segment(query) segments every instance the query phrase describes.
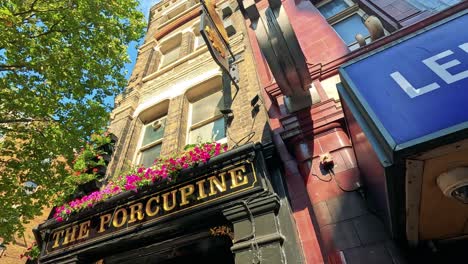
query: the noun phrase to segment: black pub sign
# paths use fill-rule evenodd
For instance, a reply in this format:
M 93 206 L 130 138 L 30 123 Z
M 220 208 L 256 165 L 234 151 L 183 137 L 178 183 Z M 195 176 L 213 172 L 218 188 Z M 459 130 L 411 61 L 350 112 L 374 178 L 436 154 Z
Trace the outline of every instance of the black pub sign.
M 84 245 L 112 236 L 131 231 L 142 224 L 148 224 L 179 215 L 186 211 L 207 205 L 212 205 L 229 197 L 242 194 L 260 185 L 255 172 L 254 164 L 248 161 L 244 161 L 216 171 L 195 177 L 191 180 L 173 184 L 159 191 L 118 206 L 58 228 L 52 230 L 46 243 L 46 254 L 64 250 L 71 247 Z

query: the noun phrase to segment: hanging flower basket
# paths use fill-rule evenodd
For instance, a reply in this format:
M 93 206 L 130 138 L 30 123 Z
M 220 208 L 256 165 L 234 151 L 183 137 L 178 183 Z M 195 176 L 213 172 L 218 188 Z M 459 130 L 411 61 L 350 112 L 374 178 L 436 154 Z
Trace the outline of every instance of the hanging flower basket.
M 96 167 L 88 168 L 85 172 L 89 174 L 95 174 L 96 176 L 96 178 L 103 178 L 105 175 L 107 170 L 107 166 L 103 165 L 97 165 Z
M 89 194 L 95 191 L 98 191 L 100 188 L 102 184 L 96 179 L 94 179 L 78 186 L 79 191 L 81 191 L 85 194 Z
M 105 132 L 101 134 L 92 134 L 91 136 L 91 140 L 95 145 L 97 150 L 106 154 L 112 155 L 114 151 L 114 146 L 117 141 L 117 137 L 113 134 L 111 133 Z

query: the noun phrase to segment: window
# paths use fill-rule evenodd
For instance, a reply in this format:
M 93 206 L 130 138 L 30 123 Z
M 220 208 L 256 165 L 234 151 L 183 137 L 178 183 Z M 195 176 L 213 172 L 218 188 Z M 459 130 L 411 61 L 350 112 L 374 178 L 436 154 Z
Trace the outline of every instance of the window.
M 173 7 L 169 8 L 165 8 L 165 10 L 161 15 L 161 20 L 159 26 L 158 24 L 158 28 L 161 28 L 174 21 L 185 13 L 188 8 L 186 1 L 182 1 L 177 4 L 173 5 L 170 5 Z
M 209 142 L 212 141 L 218 141 L 225 138 L 225 127 L 224 118 L 220 111 L 223 104 L 223 100 L 222 91 L 218 91 L 194 102 L 190 106 L 190 122 L 188 140 L 189 144 Z
M 408 2 L 418 9 L 423 10 L 436 11 L 440 11 L 461 2 L 461 0 L 409 0 Z
M 143 137 L 141 140 L 141 144 L 139 156 L 139 163 L 147 167 L 151 166 L 156 158 L 159 157 L 161 151 L 162 141 L 164 133 L 166 121 L 166 117 L 162 117 L 144 126 L 143 131 Z
M 194 50 L 196 50 L 206 44 L 205 43 L 205 42 L 201 34 L 197 31 L 195 31 L 194 42 Z
M 355 3 L 349 0 L 333 0 L 331 1 L 324 1 L 323 4 L 319 4 L 318 9 L 327 20 L 330 25 L 334 28 L 337 33 L 348 46 L 352 50 L 359 48 L 355 36 L 360 33 L 366 39 L 366 43 L 370 41 L 369 33 L 363 22 L 362 18 L 365 14 Z
M 174 9 L 170 11 L 166 14 L 167 18 L 167 20 L 170 20 L 175 18 L 182 14 L 187 8 L 185 4 L 183 3 L 184 4 L 179 4 L 179 6 L 174 8 Z
M 318 8 L 319 10 L 326 19 L 327 19 L 347 9 L 350 6 L 343 0 L 331 0 L 333 1 L 327 3 L 323 5 Z
M 179 58 L 180 52 L 180 45 L 176 45 L 176 46 L 169 49 L 164 52 L 163 53 L 162 67 L 172 63 L 173 62 L 174 62 Z
M 192 29 L 194 40 L 193 39 L 194 45 L 194 51 L 205 45 L 205 42 L 201 34 L 200 33 L 200 23 L 196 23 L 192 28 Z
M 180 32 L 168 37 L 161 41 L 161 43 L 159 47 L 159 49 L 162 55 L 162 57 L 159 69 L 177 61 L 182 55 L 181 53 L 182 33 Z
M 346 44 L 349 45 L 356 41 L 355 39 L 355 35 L 359 33 L 366 37 L 369 35 L 367 28 L 364 25 L 360 16 L 356 14 L 355 14 L 351 16 L 341 21 L 340 21 L 334 25 L 333 26 L 335 30 L 341 37 Z M 368 34 L 363 34 L 365 32 Z

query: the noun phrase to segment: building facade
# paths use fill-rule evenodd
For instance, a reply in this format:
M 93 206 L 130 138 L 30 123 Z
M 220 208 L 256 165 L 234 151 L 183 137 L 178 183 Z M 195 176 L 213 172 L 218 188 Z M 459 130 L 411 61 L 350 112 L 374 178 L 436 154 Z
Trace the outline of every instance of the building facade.
M 380 70 L 391 65 L 392 56 L 363 68 L 354 66 L 354 76 L 347 75 L 346 66 L 364 62 L 373 55 L 425 31 L 432 30 L 428 25 L 437 25 L 451 19 L 460 20 L 465 16 L 466 2 L 414 1 L 243 1 L 251 42 L 257 61 L 264 99 L 269 111 L 270 123 L 277 149 L 286 167 L 285 171 L 292 208 L 306 208 L 306 210 L 292 210 L 307 263 L 399 263 L 406 259 L 410 261 L 442 262 L 449 257 L 456 259 L 464 255 L 460 246 L 447 246 L 458 249 L 446 254 L 429 254 L 445 242 L 464 238 L 464 228 L 461 222 L 455 227 L 434 217 L 466 220 L 466 206 L 455 199 L 443 198 L 434 177 L 450 168 L 447 157 L 437 157 L 445 160 L 432 176 L 418 176 L 417 188 L 413 189 L 411 161 L 419 158 L 390 154 L 387 162 L 381 158 L 382 152 L 379 141 L 366 127 L 363 116 L 371 116 L 363 101 L 351 112 L 349 100 L 361 100 L 347 95 L 340 85 L 356 87 L 357 78 L 364 84 L 375 76 L 376 80 L 369 89 L 382 90 L 382 98 L 374 102 L 375 107 L 393 101 L 386 91 L 396 88 L 387 85 L 386 76 Z M 296 72 L 300 77 L 300 68 L 288 65 L 279 70 L 273 65 L 275 60 L 285 61 L 298 59 L 306 62 L 310 76 L 309 86 L 302 89 L 312 94 L 307 103 L 296 98 L 287 86 L 295 80 L 289 80 L 285 73 Z M 270 21 L 273 16 L 283 31 L 290 24 L 296 39 L 288 38 L 280 45 L 265 38 L 265 31 L 268 37 L 281 35 L 270 27 L 257 26 Z M 454 140 L 441 143 L 417 143 L 429 149 L 449 143 L 461 145 L 459 140 L 467 137 L 454 134 L 449 133 Z M 400 114 L 399 104 L 395 102 L 382 112 L 384 116 Z M 465 79 L 467 64 L 457 60 L 453 65 L 463 64 L 453 73 L 461 72 L 460 80 Z M 465 34 L 451 34 L 461 48 L 467 40 Z M 397 120 L 403 134 L 409 131 L 406 117 Z M 416 51 L 402 48 L 397 56 L 410 56 Z M 295 40 L 301 48 L 302 54 L 293 54 Z M 327 160 L 334 160 L 332 170 L 324 170 Z M 280 49 L 290 50 L 275 57 L 269 54 Z M 452 47 L 439 47 L 430 52 L 441 52 Z M 460 47 L 459 57 L 466 62 L 466 55 Z M 423 73 L 417 72 L 411 76 L 424 80 Z M 457 159 L 458 165 L 466 164 L 466 158 Z M 461 149 L 451 157 L 464 155 Z M 466 112 L 461 105 L 456 112 Z M 408 63 L 407 67 L 416 69 L 415 65 Z M 463 99 L 466 92 L 458 92 Z M 355 110 L 365 113 L 360 117 Z M 459 208 L 450 213 L 448 208 Z M 361 96 L 371 94 L 366 90 Z M 468 118 L 464 115 L 461 119 L 465 122 Z M 463 89 L 460 81 L 457 89 Z M 386 151 L 395 151 L 395 146 Z M 281 79 L 290 81 L 282 84 Z
M 243 16 L 235 2 L 221 2 L 216 10 L 227 26 L 230 50 L 237 59 L 230 66 L 234 71 L 239 89 L 223 84 L 229 81 L 211 55 L 200 31 L 202 7 L 198 1 L 161 1 L 152 8 L 145 42 L 139 49 L 136 65 L 124 94 L 116 98 L 116 106 L 111 115 L 110 131 L 119 139 L 106 174 L 118 175 L 132 164 L 141 164 L 149 168 L 158 157 L 178 156 L 187 145 L 215 142 L 225 145 L 228 151 L 194 168 L 184 171 L 176 182 L 120 195 L 60 223 L 50 219 L 40 226 L 38 232 L 42 238 L 40 263 L 185 263 L 189 261 L 196 263 L 247 263 L 253 261 L 267 261 L 271 263 L 302 263 L 303 259 L 282 176 L 282 165 L 278 160 L 272 141 L 267 112 L 259 95 L 260 88 L 255 62 Z M 218 230 L 224 230 L 223 236 L 217 234 Z M 161 200 L 161 207 L 156 206 Z
M 222 263 L 395 263 L 414 262 L 416 257 L 427 256 L 429 260 L 434 254 L 423 250 L 435 247 L 433 242 L 466 236 L 466 205 L 440 198 L 437 208 L 425 207 L 433 193 L 418 190 L 425 195 L 415 206 L 411 197 L 415 189 L 408 182 L 414 171 L 407 162 L 419 155 L 435 157 L 425 153 L 466 139 L 459 130 L 410 153 L 392 154 L 387 165 L 380 155 L 381 142 L 362 116 L 369 113 L 353 93 L 355 78 L 365 79 L 367 72 L 358 70 L 356 76 L 346 73 L 357 62 L 433 28 L 427 27 L 466 18 L 466 2 L 452 1 L 381 0 L 283 1 L 219 1 L 215 3 L 181 0 L 164 0 L 151 9 L 148 28 L 144 43 L 139 49 L 137 61 L 125 92 L 117 98 L 111 117 L 110 131 L 119 138 L 107 173 L 108 179 L 123 172 L 133 163 L 150 167 L 156 158 L 177 155 L 188 145 L 209 142 L 218 142 L 228 147 L 228 151 L 195 168 L 183 171 L 177 181 L 168 184 L 152 185 L 137 192 L 125 192 L 61 222 L 50 219 L 38 227 L 41 250 L 40 263 Z M 435 211 L 449 212 L 455 207 L 457 228 L 451 229 L 445 221 L 432 222 Z M 457 166 L 465 166 L 464 147 L 455 147 Z M 466 61 L 448 65 L 445 69 L 460 64 L 464 66 L 451 74 L 463 80 Z M 466 33 L 456 37 L 463 52 Z M 226 70 L 219 62 L 231 57 Z M 436 184 L 427 180 L 427 190 L 433 190 Z M 223 38 L 227 38 L 228 49 L 221 47 Z M 369 70 L 380 66 L 373 63 Z M 161 207 L 154 207 L 161 199 Z M 217 29 L 222 22 L 223 30 Z

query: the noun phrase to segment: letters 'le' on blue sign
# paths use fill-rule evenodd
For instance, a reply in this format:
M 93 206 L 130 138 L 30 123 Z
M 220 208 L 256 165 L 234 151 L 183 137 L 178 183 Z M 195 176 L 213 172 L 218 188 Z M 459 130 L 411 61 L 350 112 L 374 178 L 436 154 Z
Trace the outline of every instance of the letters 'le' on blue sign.
M 464 14 L 408 39 L 361 60 L 345 66 L 341 70 L 342 75 L 351 88 L 360 99 L 365 101 L 370 109 L 397 145 L 449 128 L 468 122 L 468 15 Z

